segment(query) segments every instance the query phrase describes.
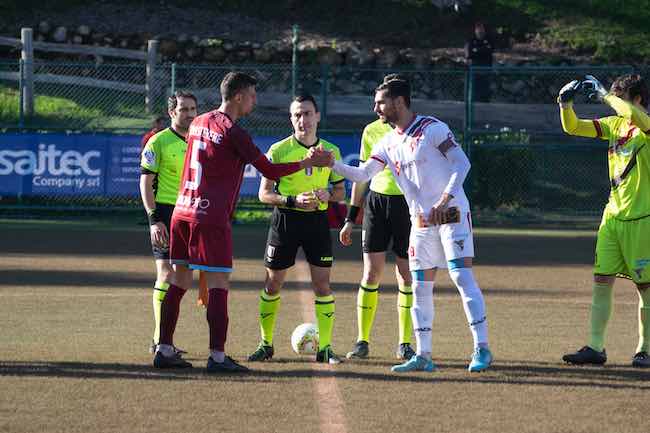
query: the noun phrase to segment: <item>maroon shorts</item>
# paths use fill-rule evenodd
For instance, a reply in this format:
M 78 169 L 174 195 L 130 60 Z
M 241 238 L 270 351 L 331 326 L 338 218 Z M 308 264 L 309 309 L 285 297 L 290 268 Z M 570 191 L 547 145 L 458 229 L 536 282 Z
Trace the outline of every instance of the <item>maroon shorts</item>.
M 211 272 L 232 272 L 232 240 L 231 227 L 217 226 L 184 221 L 180 219 L 172 218 L 170 234 L 170 263 L 186 265 L 193 269 Z

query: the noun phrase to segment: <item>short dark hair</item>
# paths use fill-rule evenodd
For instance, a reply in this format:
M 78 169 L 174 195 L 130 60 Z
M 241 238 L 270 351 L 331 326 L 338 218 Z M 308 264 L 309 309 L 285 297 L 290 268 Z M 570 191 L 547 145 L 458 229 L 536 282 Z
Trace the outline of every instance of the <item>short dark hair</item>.
M 319 112 L 318 106 L 314 96 L 308 93 L 303 93 L 299 94 L 294 97 L 292 102 L 300 102 L 298 103 L 306 102 L 310 102 L 314 105 L 315 112 Z
M 408 82 L 407 78 L 403 75 L 398 73 L 392 73 L 390 74 L 389 74 L 384 77 L 382 82 L 385 83 L 386 83 L 393 80 L 399 80 L 406 81 Z
M 644 108 L 648 106 L 649 98 L 649 94 L 647 85 L 644 79 L 639 74 L 626 74 L 615 79 L 611 86 L 610 91 L 614 95 L 631 102 L 635 99 L 636 95 L 641 97 L 641 104 Z
M 376 88 L 376 92 L 382 91 L 386 91 L 387 96 L 394 99 L 400 96 L 403 97 L 406 107 L 410 107 L 411 99 L 410 93 L 411 93 L 410 85 L 408 81 L 399 79 L 394 79 L 383 83 Z
M 242 72 L 229 72 L 224 77 L 220 85 L 220 90 L 223 100 L 226 101 L 230 100 L 243 90 L 249 87 L 257 85 L 257 80 L 252 76 Z
M 197 99 L 192 93 L 186 91 L 180 90 L 176 90 L 168 99 L 168 111 L 174 110 L 177 107 L 179 98 L 190 98 L 194 100 L 195 104 L 199 105 Z

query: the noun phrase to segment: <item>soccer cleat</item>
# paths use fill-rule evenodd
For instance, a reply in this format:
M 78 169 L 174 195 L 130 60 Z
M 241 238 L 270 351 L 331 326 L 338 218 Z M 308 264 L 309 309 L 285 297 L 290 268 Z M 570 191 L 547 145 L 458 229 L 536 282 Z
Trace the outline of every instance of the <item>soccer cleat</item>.
M 562 358 L 566 363 L 580 365 L 588 364 L 601 365 L 605 364 L 607 360 L 607 356 L 604 348 L 601 353 L 597 351 L 588 346 L 584 346 L 576 352 L 567 354 L 562 357 Z
M 429 372 L 434 372 L 437 368 L 431 359 L 425 358 L 419 355 L 415 355 L 405 362 L 401 364 L 392 366 L 390 371 L 399 373 L 420 371 Z
M 153 366 L 160 369 L 183 368 L 191 368 L 192 364 L 182 358 L 180 354 L 176 353 L 171 356 L 164 356 L 159 350 L 155 355 L 153 362 Z
M 412 347 L 411 347 L 410 343 L 401 343 L 398 347 L 396 351 L 396 355 L 397 359 L 402 360 L 408 360 L 415 356 L 416 354 Z
M 250 372 L 249 368 L 238 363 L 229 356 L 225 356 L 224 362 L 220 363 L 213 360 L 212 357 L 209 357 L 207 363 L 207 373 L 245 373 Z
M 365 341 L 361 340 L 356 342 L 353 348 L 353 350 L 347 353 L 346 356 L 347 359 L 367 359 L 369 354 L 369 343 Z
M 484 347 L 479 347 L 474 350 L 468 369 L 469 372 L 480 372 L 485 370 L 491 365 L 493 358 L 491 352 L 488 348 Z
M 329 345 L 317 352 L 316 359 L 317 362 L 321 363 L 336 364 L 340 364 L 342 361 L 333 351 Z
M 632 365 L 633 367 L 644 368 L 650 368 L 650 356 L 647 352 L 643 351 L 635 354 L 632 361 Z
M 181 355 L 187 354 L 188 352 L 182 349 L 175 346 L 173 346 L 173 349 L 176 354 Z
M 150 345 L 149 348 L 149 353 L 152 354 L 156 354 L 157 344 L 152 340 Z M 182 349 L 172 346 L 175 353 L 179 354 L 180 355 L 187 354 L 188 352 Z
M 248 357 L 248 361 L 253 362 L 258 362 L 272 359 L 274 353 L 274 349 L 272 345 L 265 345 L 263 341 L 254 352 Z

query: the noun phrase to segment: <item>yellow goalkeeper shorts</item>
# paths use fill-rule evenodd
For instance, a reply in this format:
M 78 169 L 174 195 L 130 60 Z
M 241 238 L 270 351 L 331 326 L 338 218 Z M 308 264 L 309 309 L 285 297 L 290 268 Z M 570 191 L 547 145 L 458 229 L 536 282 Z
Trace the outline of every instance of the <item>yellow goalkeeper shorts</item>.
M 605 211 L 598 231 L 594 274 L 603 275 L 614 275 L 630 279 L 637 283 L 650 283 L 650 217 L 629 221 L 622 221 L 614 218 Z

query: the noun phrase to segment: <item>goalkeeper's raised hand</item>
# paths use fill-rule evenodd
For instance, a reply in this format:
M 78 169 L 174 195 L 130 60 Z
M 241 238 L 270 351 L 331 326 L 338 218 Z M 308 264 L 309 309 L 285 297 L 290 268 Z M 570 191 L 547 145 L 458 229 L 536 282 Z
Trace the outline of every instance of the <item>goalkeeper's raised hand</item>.
M 575 95 L 578 92 L 582 85 L 582 82 L 578 80 L 573 80 L 565 85 L 560 89 L 558 99 L 558 103 L 565 103 L 572 102 Z
M 595 99 L 602 100 L 608 93 L 606 89 L 598 79 L 592 75 L 586 75 L 584 80 L 582 82 L 582 86 L 585 91 L 588 95 L 590 99 Z

